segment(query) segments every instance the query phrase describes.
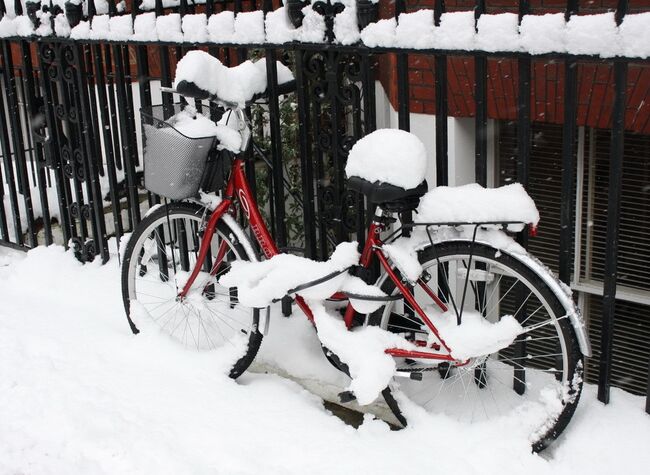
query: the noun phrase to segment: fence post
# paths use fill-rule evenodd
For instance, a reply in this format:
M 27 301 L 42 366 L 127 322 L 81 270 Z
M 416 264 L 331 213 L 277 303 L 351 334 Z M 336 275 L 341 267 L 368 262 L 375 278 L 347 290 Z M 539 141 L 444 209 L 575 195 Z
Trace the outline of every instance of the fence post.
M 476 108 L 475 119 L 475 181 L 482 186 L 487 186 L 487 55 L 478 53 L 475 57 L 475 104 Z M 478 20 L 485 11 L 485 0 L 476 0 L 475 13 L 475 23 L 477 31 Z
M 5 169 L 6 179 L 7 185 L 9 189 L 9 198 L 12 211 L 12 220 L 14 227 L 14 236 L 18 245 L 22 245 L 23 241 L 22 236 L 22 228 L 19 209 L 17 190 L 15 184 L 15 178 L 11 156 L 11 151 L 9 143 L 10 139 L 7 127 L 1 127 L 0 144 L 2 151 L 2 156 Z M 4 84 L 5 90 L 8 86 L 8 77 L 10 70 L 7 64 L 7 59 L 11 53 L 9 42 L 8 40 L 2 40 L 2 63 Z M 4 102 L 5 94 L 0 94 L 0 116 L 3 122 L 5 121 L 5 106 Z M 4 236 L 8 241 L 8 229 Z
M 435 119 L 436 168 L 436 182 L 437 186 L 448 186 L 448 111 L 447 70 L 447 55 L 436 55 L 435 60 L 434 79 L 436 112 Z M 445 5 L 444 0 L 436 0 L 434 12 L 434 25 L 439 28 L 441 16 L 445 11 Z
M 562 152 L 562 168 L 560 232 L 559 278 L 566 284 L 570 285 L 571 267 L 571 243 L 574 206 L 574 194 L 573 190 L 575 157 L 575 146 L 577 123 L 577 101 L 578 79 L 578 68 L 576 60 L 571 58 L 564 61 L 565 72 L 564 77 L 564 110 Z M 567 20 L 578 11 L 578 3 L 574 0 L 569 0 L 565 14 Z
M 517 129 L 517 181 L 527 189 L 529 188 L 529 180 L 531 145 L 531 126 L 530 122 L 531 100 L 531 57 L 527 55 L 518 59 Z M 514 307 L 520 309 L 516 315 L 517 320 L 521 323 L 527 321 L 528 313 L 525 304 L 527 289 L 519 285 L 515 294 L 516 302 Z M 526 391 L 526 370 L 524 366 L 515 363 L 513 382 L 513 390 L 521 395 Z M 527 353 L 527 342 L 523 335 L 516 339 L 513 356 L 515 361 L 519 361 L 524 358 Z M 529 14 L 530 9 L 528 0 L 519 0 L 519 24 L 525 14 Z M 525 248 L 528 248 L 528 236 L 527 229 L 517 234 L 517 242 Z
M 397 84 L 398 106 L 398 125 L 400 130 L 410 131 L 410 115 L 409 92 L 408 69 L 408 54 L 404 53 L 397 53 Z M 396 0 L 395 5 L 395 19 L 398 20 L 400 14 L 406 12 L 405 0 Z
M 616 306 L 617 268 L 619 229 L 620 220 L 623 154 L 624 150 L 624 138 L 627 74 L 627 60 L 615 60 L 614 65 L 614 104 L 612 116 L 612 126 L 610 152 L 609 175 L 608 183 L 609 187 L 607 214 L 607 236 L 606 255 L 604 273 L 603 310 L 601 334 L 601 353 L 599 369 L 599 376 L 598 399 L 605 404 L 609 403 L 614 324 Z M 616 16 L 616 22 L 620 25 L 627 9 L 627 0 L 619 0 Z

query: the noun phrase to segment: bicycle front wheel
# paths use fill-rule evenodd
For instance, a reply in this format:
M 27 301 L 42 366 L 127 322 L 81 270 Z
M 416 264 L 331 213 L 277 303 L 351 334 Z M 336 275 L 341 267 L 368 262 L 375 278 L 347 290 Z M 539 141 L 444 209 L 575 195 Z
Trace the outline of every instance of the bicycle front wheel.
M 396 359 L 399 371 L 420 373 L 421 381 L 400 378 L 399 387 L 410 399 L 432 412 L 441 412 L 458 420 L 472 422 L 491 419 L 506 423 L 508 418 L 526 431 L 534 451 L 542 450 L 563 431 L 572 416 L 578 401 L 582 385 L 582 357 L 574 330 L 564 308 L 545 278 L 519 260 L 488 245 L 469 241 L 450 241 L 428 247 L 418 253 L 424 272 L 413 294 L 433 324 L 443 311 L 427 294 L 420 285 L 426 285 L 436 294 L 454 316 L 472 313 L 494 323 L 509 315 L 514 316 L 524 330 L 512 344 L 492 353 L 471 358 L 468 363 L 456 365 L 428 360 Z M 390 303 L 370 316 L 369 323 L 399 334 L 413 341 L 426 342 L 428 335 L 427 327 L 411 306 L 402 299 Z M 392 280 L 384 277 L 380 288 L 389 295 L 397 295 L 399 291 Z
M 258 351 L 262 338 L 259 328 L 259 310 L 243 306 L 238 302 L 236 289 L 224 287 L 218 284 L 218 278 L 229 270 L 235 260 L 251 260 L 237 233 L 232 230 L 224 220 L 219 221 L 201 272 L 186 297 L 181 300 L 178 295 L 197 261 L 205 221 L 209 215 L 206 208 L 193 203 L 182 202 L 160 207 L 152 212 L 137 226 L 126 247 L 122 265 L 122 295 L 127 318 L 133 332 L 137 333 L 145 326 L 154 326 L 175 341 L 188 348 L 201 351 L 229 347 L 235 354 L 230 376 L 236 378 L 249 366 Z

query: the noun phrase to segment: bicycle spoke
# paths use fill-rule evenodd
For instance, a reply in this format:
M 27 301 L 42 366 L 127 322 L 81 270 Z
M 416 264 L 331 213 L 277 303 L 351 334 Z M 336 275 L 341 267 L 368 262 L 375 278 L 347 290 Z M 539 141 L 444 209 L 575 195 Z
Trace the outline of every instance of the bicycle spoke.
M 195 209 L 193 205 L 179 204 L 166 206 L 158 212 L 158 218 L 148 224 L 148 231 L 140 233 L 138 248 L 130 251 L 139 257 L 131 263 L 129 290 L 131 300 L 142 303 L 149 316 L 162 332 L 182 345 L 198 350 L 217 348 L 224 345 L 234 345 L 233 339 L 243 335 L 253 335 L 253 325 L 259 311 L 246 307 L 232 297 L 232 290 L 218 285 L 217 280 L 230 270 L 232 261 L 242 259 L 235 243 L 219 231 L 214 234 L 200 272 L 186 298 L 177 299 L 179 286 L 185 281 L 197 264 L 203 236 L 202 223 L 206 216 L 200 213 L 171 211 L 181 209 Z M 221 249 L 222 263 L 211 276 L 215 249 Z
M 474 421 L 516 415 L 520 406 L 533 404 L 532 414 L 540 414 L 540 423 L 544 424 L 543 415 L 548 413 L 549 420 L 540 433 L 545 433 L 556 425 L 557 415 L 549 413 L 540 394 L 546 388 L 557 388 L 558 381 L 566 381 L 573 372 L 568 363 L 568 347 L 561 328 L 567 315 L 557 315 L 555 302 L 548 301 L 540 288 L 547 285 L 543 279 L 535 279 L 535 272 L 521 274 L 517 268 L 501 264 L 501 254 L 495 250 L 481 251 L 469 258 L 471 243 L 441 243 L 439 249 L 462 249 L 462 253 L 449 253 L 423 250 L 418 256 L 427 256 L 422 268 L 437 279 L 429 282 L 431 290 L 437 286 L 438 295 L 444 295 L 446 300 L 460 305 L 450 311 L 464 314 L 471 309 L 493 324 L 498 322 L 506 315 L 514 317 L 522 326 L 521 333 L 511 344 L 489 355 L 474 358 L 460 366 L 451 365 L 446 371 L 444 364 L 405 363 L 399 359 L 398 368 L 422 373 L 422 381 L 399 380 L 400 386 L 412 400 L 429 410 L 444 413 L 461 420 Z M 424 340 L 427 329 L 420 333 L 421 323 L 416 316 L 408 319 L 412 309 L 408 302 L 388 302 L 382 314 L 381 326 L 408 339 Z M 423 291 L 414 295 L 418 303 L 435 324 L 441 312 L 429 306 L 429 296 Z M 394 286 L 390 286 L 390 295 L 400 295 Z M 522 352 L 516 353 L 517 344 Z M 522 269 L 527 265 L 518 263 Z M 490 248 L 482 244 L 478 247 Z

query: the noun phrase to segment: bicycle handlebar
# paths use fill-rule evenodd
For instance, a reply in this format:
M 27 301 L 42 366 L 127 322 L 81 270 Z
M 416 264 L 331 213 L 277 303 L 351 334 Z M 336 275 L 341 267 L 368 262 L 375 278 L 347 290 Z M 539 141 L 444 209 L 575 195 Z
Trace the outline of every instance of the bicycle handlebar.
M 161 92 L 172 93 L 176 93 L 184 97 L 202 100 L 207 100 L 228 109 L 235 109 L 242 108 L 240 103 L 227 101 L 197 86 L 195 83 L 183 80 L 178 83 L 175 89 L 167 87 L 161 87 Z M 296 82 L 294 78 L 293 80 L 277 85 L 276 91 L 278 95 L 290 93 L 296 89 Z M 265 92 L 254 94 L 250 101 L 246 101 L 245 106 L 248 106 L 264 98 L 268 98 L 268 88 Z

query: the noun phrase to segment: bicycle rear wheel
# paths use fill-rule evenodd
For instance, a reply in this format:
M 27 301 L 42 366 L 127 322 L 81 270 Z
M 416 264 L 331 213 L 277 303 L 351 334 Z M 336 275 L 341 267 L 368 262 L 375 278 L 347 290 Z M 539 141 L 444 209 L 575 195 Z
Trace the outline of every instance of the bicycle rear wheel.
M 196 262 L 206 217 L 206 208 L 193 203 L 182 202 L 160 207 L 152 212 L 137 226 L 126 247 L 122 265 L 122 295 L 127 318 L 133 332 L 138 334 L 143 326 L 153 325 L 183 346 L 200 351 L 212 350 L 226 346 L 234 350 L 235 360 L 229 375 L 235 379 L 252 363 L 261 343 L 262 335 L 259 329 L 259 310 L 243 306 L 238 302 L 236 289 L 226 288 L 218 284 L 217 279 L 229 270 L 233 261 L 250 259 L 238 236 L 223 219 L 219 221 L 202 270 L 185 299 L 177 298 Z
M 468 422 L 513 417 L 525 426 L 533 449 L 541 451 L 563 431 L 572 416 L 579 399 L 582 385 L 582 357 L 574 330 L 560 301 L 543 277 L 515 258 L 488 245 L 466 241 L 450 241 L 427 247 L 418 254 L 424 271 L 422 277 L 453 313 L 472 313 L 495 323 L 507 315 L 513 315 L 524 330 L 511 345 L 489 354 L 471 358 L 468 364 L 456 366 L 429 360 L 395 359 L 400 371 L 421 373 L 422 381 L 399 379 L 399 388 L 412 400 L 431 412 L 442 412 L 459 420 Z M 428 333 L 426 325 L 403 299 L 391 303 L 369 316 L 369 323 L 400 334 L 411 340 L 427 341 Z M 443 312 L 421 288 L 416 287 L 415 297 L 433 323 Z M 397 295 L 399 291 L 391 279 L 383 277 L 381 289 L 389 295 Z

